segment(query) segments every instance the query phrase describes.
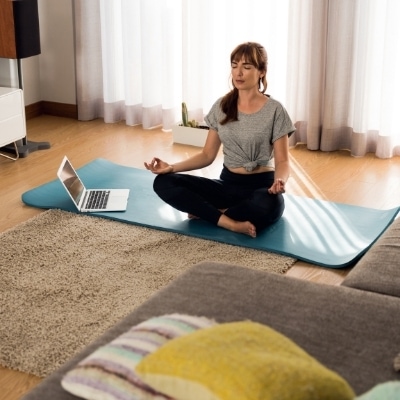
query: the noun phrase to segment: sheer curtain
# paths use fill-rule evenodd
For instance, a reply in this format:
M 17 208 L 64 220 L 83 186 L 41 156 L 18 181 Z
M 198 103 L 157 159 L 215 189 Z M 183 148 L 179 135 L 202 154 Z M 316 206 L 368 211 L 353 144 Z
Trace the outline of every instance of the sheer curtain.
M 167 131 L 180 120 L 181 101 L 185 101 L 188 105 L 190 117 L 201 120 L 216 99 L 230 90 L 230 52 L 237 44 L 247 41 L 258 41 L 266 47 L 269 56 L 268 73 L 268 93 L 285 105 L 298 129 L 291 139 L 291 144 L 302 141 L 310 149 L 328 151 L 348 148 L 354 156 L 362 156 L 371 151 L 383 159 L 400 154 L 400 129 L 395 118 L 400 104 L 396 96 L 400 89 L 400 80 L 397 72 L 400 68 L 400 6 L 398 0 L 250 0 L 245 4 L 239 0 L 74 0 L 76 41 L 77 87 L 79 118 L 83 120 L 101 118 L 110 123 L 123 120 L 129 125 L 142 124 L 145 129 L 160 126 Z

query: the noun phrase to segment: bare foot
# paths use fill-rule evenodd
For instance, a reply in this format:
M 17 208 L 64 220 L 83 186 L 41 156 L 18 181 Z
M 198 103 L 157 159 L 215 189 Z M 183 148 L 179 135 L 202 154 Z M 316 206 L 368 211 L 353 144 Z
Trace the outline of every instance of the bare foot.
M 200 218 L 192 214 L 188 214 L 188 218 L 191 219 L 200 219 Z
M 250 222 L 248 221 L 237 221 L 230 218 L 223 214 L 222 214 L 219 220 L 217 225 L 220 227 L 227 229 L 231 231 L 248 235 L 254 238 L 256 237 L 256 229 L 254 225 Z

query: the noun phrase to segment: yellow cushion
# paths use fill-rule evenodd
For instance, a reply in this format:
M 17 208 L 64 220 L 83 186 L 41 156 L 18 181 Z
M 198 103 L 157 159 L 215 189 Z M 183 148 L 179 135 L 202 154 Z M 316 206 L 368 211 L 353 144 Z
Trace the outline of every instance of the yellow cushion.
M 331 400 L 347 400 L 354 399 L 355 395 L 348 383 L 336 373 L 325 367 L 285 336 L 264 325 L 249 321 L 226 323 L 203 329 L 171 341 L 143 359 L 137 366 L 135 371 L 149 386 L 178 400 L 266 400 L 270 399 L 289 400 Z

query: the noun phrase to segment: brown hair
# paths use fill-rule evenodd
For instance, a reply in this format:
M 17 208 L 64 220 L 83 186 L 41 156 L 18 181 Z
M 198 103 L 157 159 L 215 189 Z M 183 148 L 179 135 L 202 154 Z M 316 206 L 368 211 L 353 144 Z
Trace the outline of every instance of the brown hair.
M 254 42 L 247 42 L 237 46 L 232 52 L 230 58 L 231 63 L 235 61 L 240 61 L 243 57 L 245 61 L 250 63 L 256 67 L 260 71 L 265 72 L 263 76 L 259 81 L 259 88 L 260 92 L 265 93 L 267 86 L 266 73 L 268 60 L 267 53 L 264 47 L 258 43 Z M 238 101 L 238 91 L 234 86 L 232 81 L 233 89 L 224 96 L 221 101 L 221 108 L 226 116 L 220 123 L 223 125 L 229 122 L 238 120 L 237 99 Z

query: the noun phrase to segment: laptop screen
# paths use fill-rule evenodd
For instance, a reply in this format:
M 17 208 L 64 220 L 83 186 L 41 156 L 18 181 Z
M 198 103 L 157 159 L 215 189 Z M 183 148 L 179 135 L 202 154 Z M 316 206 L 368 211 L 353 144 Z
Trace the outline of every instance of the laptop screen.
M 67 159 L 66 159 L 62 169 L 61 170 L 59 176 L 66 188 L 77 205 L 78 205 L 81 198 L 83 194 L 85 189 L 82 183 L 76 174 L 72 166 Z

